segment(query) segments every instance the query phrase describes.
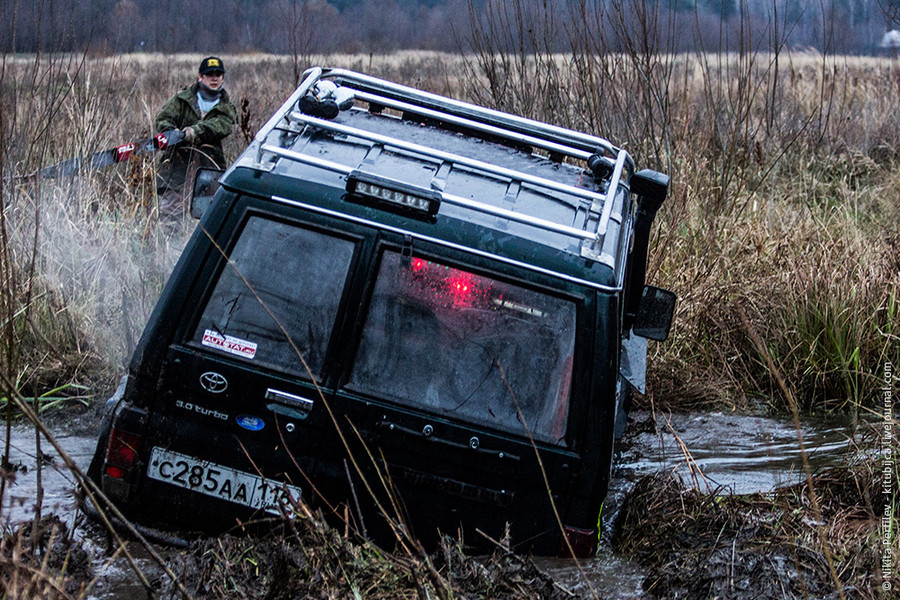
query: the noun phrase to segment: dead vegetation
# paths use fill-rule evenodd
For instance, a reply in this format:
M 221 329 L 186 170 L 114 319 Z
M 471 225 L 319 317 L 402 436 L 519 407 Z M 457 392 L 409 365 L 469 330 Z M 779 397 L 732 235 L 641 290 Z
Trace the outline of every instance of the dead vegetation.
M 73 537 L 67 526 L 53 515 L 35 522 L 22 525 L 13 531 L 5 531 L 0 542 L 0 588 L 4 593 L 3 598 L 9 598 L 57 600 L 84 596 L 93 577 L 93 569 L 88 554 Z
M 352 540 L 325 524 L 321 516 L 303 509 L 301 514 L 267 534 L 224 536 L 196 541 L 169 562 L 188 592 L 196 599 L 285 600 L 293 598 L 364 598 L 373 600 L 434 598 L 444 600 L 471 598 L 507 600 L 560 600 L 578 597 L 555 583 L 526 557 L 515 554 L 501 543 L 491 556 L 476 559 L 466 555 L 458 544 L 449 537 L 444 538 L 438 550 L 431 554 L 385 551 L 364 540 Z M 159 594 L 162 599 L 180 600 L 183 596 L 171 583 L 163 583 Z
M 900 364 L 900 204 L 900 127 L 896 65 L 885 59 L 824 56 L 816 53 L 677 53 L 655 46 L 609 49 L 616 21 L 597 14 L 580 21 L 604 35 L 573 35 L 573 54 L 556 54 L 538 37 L 531 46 L 547 52 L 501 53 L 487 34 L 473 56 L 415 53 L 311 56 L 312 63 L 349 68 L 601 134 L 672 177 L 671 195 L 660 214 L 650 278 L 680 295 L 672 340 L 651 350 L 648 403 L 684 409 L 715 406 L 738 410 L 783 410 L 787 400 L 772 374 L 780 371 L 804 411 L 849 410 L 864 417 L 877 407 L 885 364 Z M 63 182 L 18 178 L 61 159 L 143 137 L 164 98 L 189 82 L 201 55 L 3 56 L 0 84 L 0 365 L 10 384 L 0 395 L 39 397 L 50 388 L 100 380 L 108 387 L 127 359 L 186 237 L 160 231 L 152 187 L 153 163 L 139 160 Z M 897 556 L 896 520 L 880 521 L 899 507 L 897 495 L 883 497 L 875 444 L 869 444 L 852 463 L 771 495 L 737 496 L 686 491 L 665 475 L 640 481 L 622 512 L 616 548 L 648 568 L 648 593 L 667 598 L 878 598 L 882 535 Z M 169 562 L 195 598 L 568 598 L 527 560 L 501 548 L 483 560 L 469 559 L 448 539 L 436 554 L 395 554 L 346 538 L 305 513 L 274 537 L 220 537 L 198 542 Z M 8 598 L 79 597 L 88 578 L 69 533 L 44 521 L 6 534 L 0 547 L 0 587 Z M 242 110 L 240 131 L 228 138 L 226 150 L 232 159 L 291 89 L 298 64 L 288 56 L 228 55 L 228 88 Z M 498 30 L 540 36 L 544 30 L 495 20 Z M 158 580 L 157 591 L 171 598 L 184 597 L 169 580 Z M 808 489 L 816 491 L 820 516 L 814 514 Z
M 860 453 L 841 467 L 813 475 L 812 480 L 766 494 L 731 495 L 726 488 L 707 493 L 684 488 L 680 479 L 670 472 L 642 478 L 627 499 L 618 518 L 614 549 L 638 561 L 649 570 L 643 586 L 649 593 L 662 598 L 880 598 L 882 557 L 886 551 L 882 546 L 882 517 L 893 498 L 881 494 L 881 463 L 870 453 Z M 810 500 L 811 486 L 818 499 L 818 511 Z M 898 577 L 895 563 L 892 578 Z

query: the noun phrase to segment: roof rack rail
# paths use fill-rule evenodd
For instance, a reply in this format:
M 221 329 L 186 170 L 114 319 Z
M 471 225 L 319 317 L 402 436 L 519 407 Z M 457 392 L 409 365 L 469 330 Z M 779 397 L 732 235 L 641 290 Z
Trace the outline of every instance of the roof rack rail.
M 342 69 L 330 69 L 323 72 L 321 77 L 335 79 L 340 85 L 364 92 L 368 92 L 401 101 L 405 101 L 417 106 L 419 110 L 426 109 L 494 127 L 508 135 L 527 135 L 539 140 L 564 146 L 569 146 L 582 155 L 576 158 L 584 158 L 601 150 L 609 157 L 617 156 L 619 150 L 604 138 L 598 137 L 472 104 L 448 98 L 370 76 Z M 631 169 L 635 168 L 632 160 Z
M 355 137 L 398 150 L 460 165 L 510 179 L 591 200 L 605 200 L 605 195 L 586 189 L 558 182 L 462 156 L 395 138 L 374 133 L 306 115 L 297 111 L 291 111 L 288 116 L 289 121 L 304 123 L 324 130 Z
M 391 152 L 424 158 L 438 166 L 431 185 L 447 203 L 581 239 L 588 247 L 595 247 L 606 233 L 613 209 L 614 197 L 621 185 L 625 187 L 635 165 L 631 156 L 604 139 L 455 100 L 347 70 L 316 67 L 307 71 L 301 84 L 257 134 L 257 168 L 274 168 L 274 163 L 262 159 L 267 155 L 311 165 L 347 175 L 364 165 L 339 163 L 272 143 L 271 132 L 276 131 L 297 134 L 309 127 L 362 140 L 379 149 L 390 148 Z M 337 85 L 351 89 L 356 100 L 433 120 L 582 161 L 599 155 L 610 171 L 606 193 L 595 191 L 400 139 L 304 114 L 297 109 L 298 100 L 323 79 L 332 79 Z M 453 168 L 457 167 L 478 172 L 509 183 L 509 193 L 514 199 L 523 186 L 561 201 L 557 194 L 565 194 L 584 206 L 588 215 L 581 228 L 444 192 L 442 183 Z M 596 251 L 587 247 L 583 253 L 592 257 Z
M 472 200 L 440 191 L 442 201 L 474 210 L 487 214 L 538 227 L 547 230 L 586 240 L 595 240 L 606 231 L 601 232 L 591 232 L 551 221 Z M 263 145 L 263 150 L 286 159 L 323 168 L 346 175 L 353 173 L 356 169 L 339 163 L 270 145 Z M 608 222 L 609 217 L 607 213 L 601 220 Z

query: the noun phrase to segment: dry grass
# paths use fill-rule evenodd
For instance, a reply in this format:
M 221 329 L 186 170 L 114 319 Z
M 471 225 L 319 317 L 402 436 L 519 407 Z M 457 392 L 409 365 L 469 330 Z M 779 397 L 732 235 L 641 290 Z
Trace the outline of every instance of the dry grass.
M 461 598 L 489 598 L 499 600 L 558 600 L 578 598 L 555 584 L 526 557 L 515 555 L 508 546 L 500 545 L 491 556 L 477 559 L 465 555 L 459 545 L 447 537 L 433 554 L 385 551 L 366 541 L 344 536 L 324 523 L 321 515 L 301 506 L 296 517 L 271 533 L 230 535 L 196 541 L 172 559 L 169 564 L 195 600 L 213 599 L 366 598 L 371 600 L 432 598 L 446 600 Z M 164 585 L 158 597 L 176 599 L 182 596 L 172 585 Z
M 530 56 L 500 82 L 493 67 L 515 65 L 516 57 L 497 59 L 410 52 L 381 57 L 349 56 L 310 57 L 310 63 L 351 67 L 435 91 L 498 106 L 573 127 L 595 130 L 630 149 L 640 164 L 664 169 L 673 177 L 670 198 L 661 213 L 651 263 L 651 280 L 676 291 L 680 298 L 673 340 L 655 347 L 650 376 L 654 402 L 686 406 L 724 404 L 740 408 L 783 405 L 766 369 L 735 317 L 738 305 L 745 309 L 806 408 L 820 411 L 869 404 L 879 370 L 885 361 L 900 362 L 896 325 L 900 264 L 900 208 L 896 202 L 900 180 L 894 148 L 900 147 L 900 112 L 895 64 L 876 58 L 824 58 L 818 55 L 758 55 L 753 62 L 739 56 L 659 56 L 651 70 L 669 94 L 666 105 L 641 105 L 623 91 L 643 89 L 641 65 L 624 54 L 605 56 L 588 65 L 562 55 Z M 14 268 L 26 271 L 35 243 L 35 215 L 39 215 L 35 274 L 27 276 L 33 289 L 17 342 L 29 358 L 18 365 L 19 379 L 39 388 L 85 377 L 90 371 L 116 371 L 124 362 L 185 237 L 163 235 L 155 222 L 151 161 L 144 160 L 67 180 L 4 185 Z M 4 106 L 15 106 L 15 117 L 5 117 L 5 173 L 23 173 L 90 149 L 109 147 L 148 133 L 154 112 L 169 93 L 190 82 L 200 55 L 132 55 L 116 57 L 36 63 L 32 58 L 7 59 L 1 84 Z M 286 56 L 226 55 L 228 89 L 243 112 L 245 134 L 252 134 L 292 90 L 294 64 Z M 247 141 L 239 131 L 227 140 L 226 153 L 234 158 Z M 781 72 L 774 93 L 767 87 L 776 58 Z M 603 84 L 601 96 L 584 86 L 590 80 Z
M 84 597 L 93 576 L 92 566 L 87 553 L 72 537 L 67 527 L 57 517 L 47 517 L 36 523 L 27 523 L 10 532 L 5 532 L 0 540 L 0 587 L 4 592 L 4 598 L 41 599 L 51 600 Z
M 516 56 L 403 53 L 384 57 L 352 56 L 309 57 L 310 64 L 345 66 L 417 86 L 598 133 L 630 149 L 639 164 L 661 169 L 673 176 L 671 194 L 659 217 L 650 280 L 680 294 L 674 337 L 652 349 L 649 399 L 657 405 L 784 409 L 783 394 L 750 332 L 756 332 L 803 408 L 810 411 L 876 408 L 885 363 L 900 364 L 900 234 L 900 161 L 900 110 L 897 66 L 880 59 L 848 59 L 806 55 L 637 56 L 628 54 Z M 0 369 L 28 396 L 70 382 L 110 382 L 123 367 L 186 238 L 190 224 L 172 236 L 159 228 L 152 189 L 153 161 L 139 160 L 67 180 L 8 179 L 71 156 L 135 139 L 149 132 L 154 111 L 170 93 L 190 82 L 201 56 L 140 55 L 105 58 L 73 57 L 5 58 L 0 76 L 0 164 L 2 188 L 0 219 Z M 686 539 L 678 527 L 660 538 L 659 523 L 717 527 L 747 559 L 750 577 L 769 577 L 767 562 L 755 559 L 771 545 L 788 561 L 801 561 L 804 580 L 829 585 L 821 576 L 821 551 L 810 538 L 802 490 L 773 498 L 718 499 L 686 496 L 655 480 L 642 488 L 647 506 L 660 506 L 633 552 L 652 539 L 658 552 L 678 551 L 686 561 L 675 571 L 660 570 L 657 577 L 672 587 L 685 586 L 684 570 L 702 562 L 679 545 Z M 851 493 L 871 494 L 870 472 L 854 469 L 816 480 L 815 486 L 837 503 L 823 508 L 843 581 L 862 588 L 872 583 L 862 571 L 871 566 L 874 503 L 850 501 Z M 252 134 L 293 89 L 293 60 L 282 56 L 225 56 L 228 88 Z M 208 547 L 199 549 L 198 567 L 214 569 L 199 558 L 217 556 L 242 569 L 251 568 L 231 552 L 244 551 L 236 542 L 218 554 Z M 418 585 L 409 565 L 376 575 Z M 718 556 L 717 568 L 734 568 L 719 541 L 702 549 Z M 301 569 L 296 552 L 275 548 L 285 569 Z M 234 158 L 247 141 L 239 131 L 228 139 L 225 153 Z M 349 578 L 335 569 L 334 590 L 353 593 Z M 365 554 L 376 550 L 366 547 L 345 552 Z
M 882 514 L 894 499 L 881 493 L 881 462 L 862 452 L 840 467 L 813 476 L 812 483 L 820 500 L 817 507 L 810 499 L 808 481 L 767 494 L 735 496 L 722 489 L 706 494 L 684 489 L 679 478 L 666 472 L 640 480 L 620 512 L 614 549 L 641 562 L 649 570 L 644 588 L 660 597 L 712 598 L 717 597 L 766 598 L 839 597 L 835 590 L 841 590 L 845 598 L 879 598 L 882 568 L 881 557 L 892 549 L 894 557 L 900 547 L 895 535 L 889 546 L 882 546 Z M 864 436 L 866 447 L 874 447 L 874 431 Z M 895 582 L 899 573 L 895 561 L 889 575 Z M 834 564 L 833 575 L 828 561 Z
M 712 497 L 683 491 L 677 478 L 665 474 L 643 480 L 625 509 L 617 551 L 636 559 L 649 569 L 644 588 L 660 597 L 715 598 L 713 597 L 802 598 L 804 590 L 819 598 L 834 589 L 824 556 L 814 543 L 810 544 L 808 507 L 804 503 L 780 498 L 736 496 Z M 851 581 L 862 590 L 873 590 L 871 578 L 875 572 L 874 553 L 865 552 L 869 547 L 857 542 L 874 536 L 875 528 L 872 519 L 867 518 L 862 536 L 848 530 L 848 523 L 841 523 L 841 534 L 850 534 L 851 545 L 867 560 L 859 561 L 860 555 L 849 556 Z

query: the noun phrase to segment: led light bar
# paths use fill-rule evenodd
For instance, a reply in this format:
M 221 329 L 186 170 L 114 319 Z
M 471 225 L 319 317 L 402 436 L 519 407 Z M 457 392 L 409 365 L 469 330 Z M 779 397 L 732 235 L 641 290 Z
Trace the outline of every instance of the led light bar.
M 432 217 L 437 214 L 440 207 L 441 197 L 440 192 L 425 188 L 421 188 L 361 171 L 353 171 L 348 176 L 346 188 L 354 201 L 369 201 L 377 204 Z

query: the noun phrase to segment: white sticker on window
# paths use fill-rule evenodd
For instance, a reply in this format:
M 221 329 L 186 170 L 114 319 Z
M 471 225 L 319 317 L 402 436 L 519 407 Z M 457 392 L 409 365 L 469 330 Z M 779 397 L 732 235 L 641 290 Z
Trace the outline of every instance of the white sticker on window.
M 202 339 L 202 345 L 211 347 L 248 359 L 254 359 L 258 344 L 227 335 L 222 335 L 215 331 L 206 329 Z

